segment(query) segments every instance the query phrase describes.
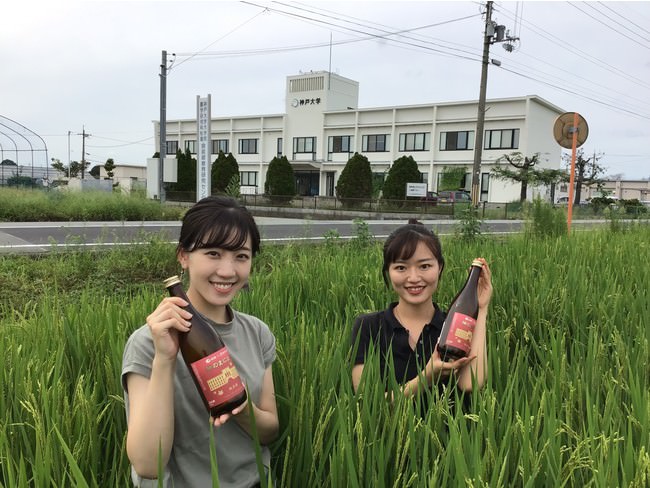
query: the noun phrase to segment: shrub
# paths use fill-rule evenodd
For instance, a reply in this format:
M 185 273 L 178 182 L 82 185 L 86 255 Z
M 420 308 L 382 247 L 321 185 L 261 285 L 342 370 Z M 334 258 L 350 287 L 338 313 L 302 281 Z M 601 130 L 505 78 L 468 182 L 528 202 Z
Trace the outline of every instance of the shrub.
M 340 176 L 336 186 L 336 195 L 345 206 L 354 206 L 355 203 L 360 203 L 364 200 L 370 199 L 373 191 L 373 181 L 371 168 L 369 160 L 365 156 L 355 153 L 347 162 Z
M 293 169 L 285 156 L 273 158 L 269 165 L 265 185 L 265 193 L 268 194 L 273 202 L 285 202 L 290 201 L 292 197 L 296 194 L 295 178 Z
M 233 155 L 230 152 L 227 156 L 220 150 L 219 153 L 212 166 L 211 173 L 212 191 L 218 193 L 226 193 L 226 190 L 232 181 L 234 176 L 239 176 L 239 167 L 237 162 Z
M 405 200 L 406 196 L 406 183 L 422 182 L 422 175 L 418 169 L 416 161 L 410 156 L 403 156 L 395 160 L 388 173 L 383 189 L 383 198 L 387 200 Z

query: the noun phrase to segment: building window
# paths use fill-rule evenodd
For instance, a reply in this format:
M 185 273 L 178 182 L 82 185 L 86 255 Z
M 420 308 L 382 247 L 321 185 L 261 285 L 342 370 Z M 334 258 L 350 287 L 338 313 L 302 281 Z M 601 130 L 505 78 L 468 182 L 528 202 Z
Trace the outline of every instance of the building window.
M 349 153 L 351 145 L 351 136 L 330 136 L 328 140 L 328 153 Z
M 258 139 L 238 139 L 239 149 L 239 154 L 257 154 L 258 151 L 257 148 Z
M 474 143 L 474 131 L 458 131 L 454 132 L 442 132 L 440 135 L 440 150 L 468 150 L 473 149 Z
M 283 139 L 281 138 L 277 138 L 277 156 L 278 158 L 282 156 L 283 152 Z
M 429 133 L 401 133 L 399 139 L 399 152 L 410 151 L 424 151 L 428 150 L 429 146 Z
M 252 171 L 246 172 L 240 172 L 240 186 L 252 186 L 257 187 L 257 178 L 258 172 Z
M 362 152 L 385 152 L 389 150 L 388 143 L 388 134 L 375 134 L 373 135 L 366 135 L 362 136 Z
M 166 154 L 169 155 L 176 155 L 178 151 L 178 141 L 166 141 Z
M 189 150 L 191 154 L 196 154 L 196 140 L 186 140 L 185 143 L 185 151 Z
M 220 151 L 224 153 L 224 154 L 228 154 L 229 152 L 229 140 L 227 139 L 217 139 L 212 141 L 212 154 L 219 154 Z
M 484 149 L 517 149 L 519 141 L 519 129 L 506 129 L 504 130 L 486 130 L 485 135 L 485 140 Z
M 301 153 L 315 153 L 316 139 L 315 137 L 294 137 L 293 140 L 293 150 L 294 154 Z

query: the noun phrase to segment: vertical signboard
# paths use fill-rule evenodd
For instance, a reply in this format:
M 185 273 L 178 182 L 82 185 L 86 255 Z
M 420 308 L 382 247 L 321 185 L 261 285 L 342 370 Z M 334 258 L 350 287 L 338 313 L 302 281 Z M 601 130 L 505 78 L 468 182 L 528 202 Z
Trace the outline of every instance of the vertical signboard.
M 210 148 L 211 116 L 211 96 L 209 93 L 206 98 L 197 97 L 197 184 L 196 199 L 197 201 L 211 194 Z

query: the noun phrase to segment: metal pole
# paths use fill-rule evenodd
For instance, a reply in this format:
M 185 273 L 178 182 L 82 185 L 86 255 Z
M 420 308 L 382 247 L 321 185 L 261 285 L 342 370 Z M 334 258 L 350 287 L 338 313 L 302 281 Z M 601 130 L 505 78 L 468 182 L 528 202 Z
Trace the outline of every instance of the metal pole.
M 489 55 L 489 51 L 492 35 L 488 34 L 492 26 L 491 16 L 492 12 L 492 1 L 488 1 L 487 4 L 485 29 L 480 86 L 480 90 L 477 115 L 477 126 L 475 140 L 474 156 L 472 178 L 472 189 L 471 193 L 473 206 L 477 206 L 479 201 L 480 169 L 482 157 L 483 136 L 484 126 L 486 95 Z
M 570 130 L 572 133 L 572 151 L 570 171 L 569 193 L 567 227 L 568 235 L 571 231 L 574 192 L 575 174 L 576 151 L 577 147 L 578 124 L 579 118 L 578 113 L 575 111 L 573 121 L 573 126 Z
M 85 179 L 84 178 L 85 164 L 85 140 L 86 136 L 85 131 L 85 126 L 82 126 L 82 148 L 81 169 L 81 180 Z
M 166 152 L 166 89 L 167 67 L 167 50 L 162 50 L 162 58 L 160 78 L 160 112 L 159 131 L 160 137 L 159 157 L 158 176 L 158 195 L 161 203 L 165 202 L 164 177 L 163 179 L 164 164 L 164 160 Z
M 71 163 L 70 150 L 70 138 L 71 132 L 72 131 L 68 130 L 68 181 L 70 178 L 70 167 Z

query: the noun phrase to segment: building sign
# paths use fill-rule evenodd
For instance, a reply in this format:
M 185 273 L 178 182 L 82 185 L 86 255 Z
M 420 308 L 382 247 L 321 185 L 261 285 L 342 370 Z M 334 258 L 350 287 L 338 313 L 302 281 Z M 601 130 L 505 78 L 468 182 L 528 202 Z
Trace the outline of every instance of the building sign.
M 211 123 L 211 96 L 209 93 L 207 98 L 201 98 L 197 95 L 197 139 L 197 185 L 196 198 L 197 202 L 201 199 L 210 195 L 211 191 L 210 151 L 211 147 L 210 143 Z
M 293 99 L 291 105 L 294 107 L 304 106 L 311 105 L 318 105 L 322 102 L 320 97 L 315 98 L 297 99 Z
M 427 183 L 406 183 L 406 197 L 425 197 L 427 193 Z

